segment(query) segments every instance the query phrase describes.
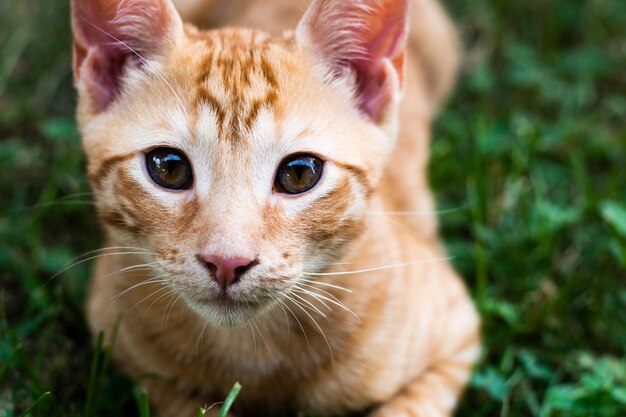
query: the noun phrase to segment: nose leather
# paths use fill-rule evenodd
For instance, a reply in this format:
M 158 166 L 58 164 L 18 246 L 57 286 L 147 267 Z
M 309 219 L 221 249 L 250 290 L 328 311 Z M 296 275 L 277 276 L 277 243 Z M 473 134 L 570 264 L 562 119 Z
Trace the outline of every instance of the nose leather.
M 243 274 L 258 263 L 256 260 L 244 257 L 224 258 L 219 256 L 208 254 L 202 254 L 198 257 L 208 268 L 213 278 L 222 288 L 226 289 L 236 283 Z

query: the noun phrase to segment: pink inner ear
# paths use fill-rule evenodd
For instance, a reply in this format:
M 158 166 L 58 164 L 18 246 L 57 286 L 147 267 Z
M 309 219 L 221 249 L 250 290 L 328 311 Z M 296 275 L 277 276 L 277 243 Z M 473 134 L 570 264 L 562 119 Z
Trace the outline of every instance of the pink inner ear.
M 391 12 L 380 17 L 372 16 L 367 20 L 373 30 L 365 33 L 373 36 L 365 41 L 366 58 L 362 59 L 357 58 L 351 63 L 356 71 L 359 95 L 359 102 L 361 109 L 375 121 L 379 121 L 386 106 L 393 94 L 393 86 L 389 84 L 389 74 L 384 65 L 386 61 L 390 61 L 399 79 L 400 87 L 402 87 L 404 75 L 404 51 L 406 35 L 406 9 L 392 9 Z
M 85 61 L 87 65 L 84 79 L 87 87 L 91 94 L 98 111 L 104 111 L 119 93 L 121 88 L 121 79 L 129 54 L 118 51 L 112 50 L 107 53 L 102 52 L 98 49 L 92 49 L 87 55 Z
M 388 72 L 386 62 L 391 62 L 402 87 L 403 79 L 404 51 L 407 34 L 408 0 L 317 0 L 311 7 L 298 30 L 303 30 L 314 50 L 330 64 L 332 73 L 341 76 L 349 69 L 356 75 L 359 108 L 375 122 L 379 122 L 394 93 L 390 78 L 393 74 Z
M 75 79 L 83 81 L 98 111 L 104 111 L 120 93 L 124 69 L 128 62 L 139 54 L 146 58 L 162 49 L 174 21 L 173 10 L 167 0 L 72 0 L 72 18 L 74 38 L 74 71 Z M 137 57 L 136 62 L 142 61 Z

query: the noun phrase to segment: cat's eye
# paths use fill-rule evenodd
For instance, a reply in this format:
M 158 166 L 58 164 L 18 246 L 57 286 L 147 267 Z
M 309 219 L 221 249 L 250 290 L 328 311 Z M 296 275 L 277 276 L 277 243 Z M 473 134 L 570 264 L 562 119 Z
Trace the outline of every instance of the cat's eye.
M 309 154 L 299 154 L 288 157 L 280 165 L 274 183 L 274 187 L 277 192 L 288 194 L 300 194 L 310 190 L 317 185 L 322 175 L 324 163 L 320 158 Z
M 189 161 L 180 151 L 170 148 L 158 148 L 151 151 L 146 154 L 146 164 L 148 173 L 154 182 L 163 188 L 175 190 L 182 190 L 191 188 L 193 181 L 193 175 L 191 166 Z

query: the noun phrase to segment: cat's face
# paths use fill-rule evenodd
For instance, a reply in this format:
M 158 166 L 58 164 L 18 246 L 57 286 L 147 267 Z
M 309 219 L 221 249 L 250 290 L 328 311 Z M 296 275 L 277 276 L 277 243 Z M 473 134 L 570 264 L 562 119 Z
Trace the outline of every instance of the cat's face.
M 103 17 L 83 37 L 75 26 L 76 71 L 79 94 L 79 120 L 100 219 L 115 244 L 144 248 L 150 253 L 144 261 L 194 309 L 208 317 L 215 325 L 238 325 L 277 302 L 309 272 L 318 271 L 341 256 L 362 233 L 368 207 L 393 144 L 400 79 L 390 58 L 373 73 L 373 85 L 360 77 L 370 76 L 368 68 L 353 71 L 343 62 L 335 67 L 314 50 L 318 18 L 314 5 L 296 33 L 277 38 L 249 30 L 198 31 L 181 25 L 169 2 L 158 2 L 149 18 L 161 21 L 161 44 L 142 48 L 141 59 L 127 50 L 88 46 L 105 32 L 137 51 L 142 39 L 135 34 L 126 41 L 120 38 L 125 32 Z M 104 14 L 112 2 L 99 0 L 83 9 L 74 3 L 74 14 L 83 12 L 92 20 Z M 144 2 L 126 0 L 127 7 Z M 133 18 L 146 18 L 144 11 Z

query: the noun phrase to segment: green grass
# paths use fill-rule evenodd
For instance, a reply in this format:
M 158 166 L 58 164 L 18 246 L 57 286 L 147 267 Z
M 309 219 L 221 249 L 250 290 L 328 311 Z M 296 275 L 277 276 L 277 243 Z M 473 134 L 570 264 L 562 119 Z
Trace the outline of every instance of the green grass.
M 442 231 L 457 268 L 467 280 L 483 317 L 484 353 L 457 416 L 591 416 L 624 417 L 626 411 L 626 1 L 616 0 L 455 1 L 447 1 L 460 26 L 466 48 L 466 66 L 459 88 L 437 125 L 431 168 L 432 181 L 442 209 Z M 49 281 L 51 277 L 78 254 L 98 248 L 99 232 L 88 199 L 83 160 L 73 118 L 75 100 L 71 85 L 70 39 L 67 1 L 0 0 L 0 416 L 146 416 L 141 391 L 108 364 L 107 340 L 102 341 L 103 351 L 95 352 L 81 312 L 91 264 L 82 264 Z

